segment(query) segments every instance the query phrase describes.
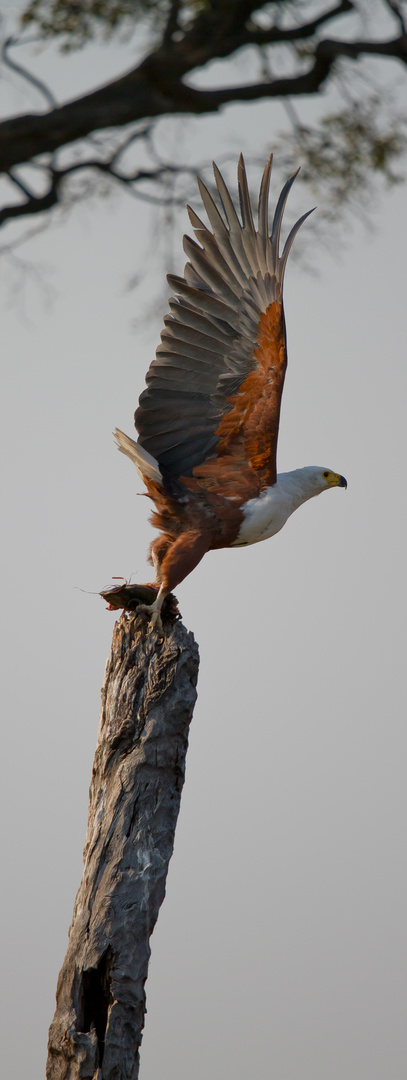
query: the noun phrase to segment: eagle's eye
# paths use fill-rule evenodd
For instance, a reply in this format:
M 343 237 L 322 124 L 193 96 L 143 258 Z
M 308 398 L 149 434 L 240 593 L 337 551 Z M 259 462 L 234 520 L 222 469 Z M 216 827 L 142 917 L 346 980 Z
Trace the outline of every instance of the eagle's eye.
M 323 476 L 326 478 L 328 478 L 329 474 L 329 471 L 324 471 Z

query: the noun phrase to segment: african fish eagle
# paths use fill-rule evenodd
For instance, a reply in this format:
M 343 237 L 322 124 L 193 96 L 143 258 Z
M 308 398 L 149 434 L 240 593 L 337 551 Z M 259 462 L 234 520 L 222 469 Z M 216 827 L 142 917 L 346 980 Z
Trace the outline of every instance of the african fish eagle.
M 280 231 L 286 200 L 297 173 L 289 178 L 279 196 L 269 236 L 268 203 L 272 157 L 267 162 L 260 187 L 257 230 L 253 219 L 243 156 L 238 162 L 238 189 L 242 222 L 218 168 L 213 165 L 222 214 L 202 180 L 197 183 L 212 232 L 188 206 L 189 217 L 198 242 L 185 236 L 184 249 L 188 259 L 183 277 L 167 276 L 174 294 L 156 355 L 150 366 L 135 418 L 138 442 L 116 429 L 117 447 L 134 462 L 156 507 L 151 519 L 161 534 L 151 544 L 150 559 L 155 567 L 157 596 L 152 604 L 137 608 L 148 613 L 158 633 L 162 633 L 161 610 L 165 596 L 180 584 L 210 549 L 253 544 L 277 533 L 300 504 L 332 487 L 347 487 L 345 477 L 327 468 L 310 466 L 277 475 L 276 456 L 281 399 L 287 362 L 285 325 L 282 296 L 285 266 L 295 236 L 310 211 L 297 220 L 279 254 Z

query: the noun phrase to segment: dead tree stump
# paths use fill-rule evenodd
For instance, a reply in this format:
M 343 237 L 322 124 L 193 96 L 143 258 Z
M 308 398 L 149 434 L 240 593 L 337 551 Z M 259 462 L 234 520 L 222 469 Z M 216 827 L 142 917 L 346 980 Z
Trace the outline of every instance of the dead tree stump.
M 84 853 L 84 872 L 75 903 L 66 956 L 58 979 L 56 1011 L 50 1029 L 46 1080 L 137 1080 L 139 1073 L 139 1054 L 145 1011 L 145 984 L 150 953 L 149 940 L 164 896 L 168 865 L 172 852 L 184 778 L 189 726 L 195 702 L 199 659 L 197 645 L 180 621 L 167 626 L 164 640 L 136 628 L 136 620 L 123 615 L 115 626 L 102 694 L 102 708 L 91 783 L 88 825 Z

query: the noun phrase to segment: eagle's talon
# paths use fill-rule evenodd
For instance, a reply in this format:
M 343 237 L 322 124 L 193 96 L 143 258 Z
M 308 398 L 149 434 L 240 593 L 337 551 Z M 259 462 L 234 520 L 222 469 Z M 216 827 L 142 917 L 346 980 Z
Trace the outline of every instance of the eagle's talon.
M 152 616 L 149 631 L 148 630 L 149 636 L 154 630 L 158 638 L 164 638 L 164 632 L 161 617 L 159 612 L 155 612 Z
M 149 635 L 154 629 L 159 637 L 164 637 L 163 627 L 160 612 L 155 606 L 155 601 L 152 605 L 144 604 L 139 604 L 136 611 L 136 618 L 140 616 L 143 622 L 150 620 L 150 626 L 148 632 Z
M 142 621 L 146 621 L 151 614 L 151 605 L 146 604 L 142 603 L 137 605 L 137 607 L 134 613 L 136 618 L 141 617 Z

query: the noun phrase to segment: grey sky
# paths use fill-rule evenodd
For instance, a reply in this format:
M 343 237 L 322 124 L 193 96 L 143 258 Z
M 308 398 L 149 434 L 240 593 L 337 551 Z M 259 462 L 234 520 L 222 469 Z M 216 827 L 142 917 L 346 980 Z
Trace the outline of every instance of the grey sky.
M 334 490 L 305 505 L 275 539 L 248 549 L 210 553 L 177 592 L 185 624 L 194 632 L 201 649 L 199 697 L 192 726 L 187 774 L 167 894 L 154 935 L 141 1080 L 402 1080 L 406 1073 L 405 660 L 405 460 L 406 188 L 401 186 L 383 198 L 373 236 L 356 224 L 338 261 L 320 249 L 315 257 L 319 277 L 290 264 L 285 282 L 289 359 L 279 442 L 279 469 L 319 463 L 347 476 L 349 491 Z M 132 435 L 132 415 L 159 337 L 164 306 L 153 320 L 149 308 L 156 284 L 156 269 L 133 294 L 123 290 L 150 237 L 145 205 L 117 193 L 114 198 L 86 203 L 30 244 L 25 257 L 44 266 L 44 277 L 57 291 L 50 308 L 31 282 L 25 307 L 3 307 L 0 332 L 5 384 L 1 430 L 4 471 L 3 635 L 4 687 L 2 810 L 2 1073 L 9 1080 L 44 1077 L 47 1031 L 81 869 L 89 782 L 98 721 L 99 694 L 114 621 L 100 599 L 77 589 L 98 591 L 116 574 L 147 581 L 148 506 L 135 470 L 116 452 L 111 432 L 116 424 Z M 205 121 L 191 138 L 191 160 L 199 139 L 202 157 L 216 156 L 225 142 L 261 153 L 283 119 L 261 107 L 230 109 L 222 121 Z M 287 225 L 311 204 L 303 190 L 287 209 Z M 315 214 L 304 226 L 302 241 L 313 251 Z M 22 108 L 21 92 L 11 79 L 7 92 Z M 182 139 L 182 127 L 174 124 L 172 138 Z M 147 309 L 149 327 L 136 328 Z M 59 58 L 51 64 L 53 75 L 64 66 Z

